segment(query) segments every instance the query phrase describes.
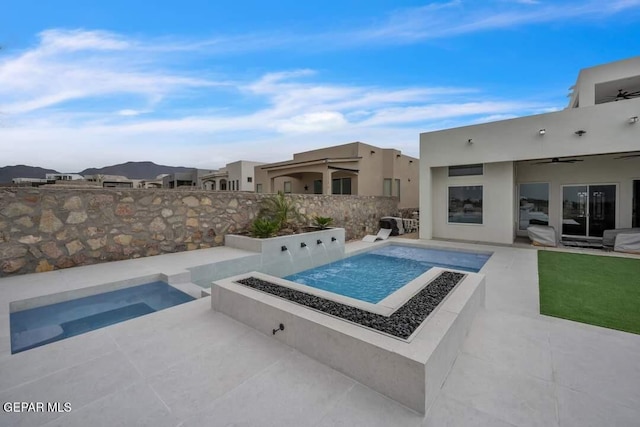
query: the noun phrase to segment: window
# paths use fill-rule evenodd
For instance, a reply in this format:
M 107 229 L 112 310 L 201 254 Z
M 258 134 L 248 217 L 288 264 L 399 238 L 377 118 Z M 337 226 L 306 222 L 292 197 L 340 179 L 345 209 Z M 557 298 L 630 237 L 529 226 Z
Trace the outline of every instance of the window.
M 240 191 L 240 189 L 239 180 L 235 180 L 235 187 L 236 191 Z
M 399 199 L 400 197 L 400 192 L 401 180 L 399 179 L 397 179 L 395 180 L 396 184 L 396 195 Z
M 322 181 L 323 180 L 314 180 L 313 184 L 314 194 L 323 194 Z
M 248 176 L 250 177 L 247 177 L 247 181 L 248 183 L 252 183 L 253 182 L 252 177 Z
M 464 176 L 483 175 L 483 164 L 470 164 L 472 165 L 467 165 L 449 166 L 448 177 Z
M 548 216 L 549 210 L 549 184 L 545 183 L 528 183 L 524 184 L 520 184 L 519 199 L 519 230 L 525 230 L 531 225 L 549 225 L 549 220 Z
M 345 195 L 351 195 L 351 178 L 337 178 L 332 180 L 332 194 Z
M 257 193 L 261 193 L 263 192 L 262 188 L 262 184 L 256 184 L 256 191 Z
M 292 192 L 291 185 L 291 181 L 285 181 L 284 184 L 284 193 L 290 193 Z
M 483 204 L 483 186 L 478 185 L 476 186 L 453 186 L 449 187 L 448 218 L 448 223 L 477 224 L 483 224 L 483 218 L 482 208 Z
M 383 181 L 383 196 L 391 196 L 392 190 L 392 180 L 390 179 L 385 178 Z

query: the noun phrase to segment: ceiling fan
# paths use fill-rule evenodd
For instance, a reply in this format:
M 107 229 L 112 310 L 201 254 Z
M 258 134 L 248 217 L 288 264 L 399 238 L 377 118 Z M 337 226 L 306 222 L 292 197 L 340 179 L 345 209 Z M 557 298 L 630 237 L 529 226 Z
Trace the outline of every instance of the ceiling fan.
M 619 89 L 617 95 L 613 96 L 606 97 L 614 101 L 617 101 L 631 99 L 640 96 L 640 91 L 631 91 L 620 89 Z
M 631 154 L 620 156 L 613 159 L 624 159 L 624 160 L 637 157 L 640 157 L 640 153 L 634 153 L 636 154 Z
M 580 159 L 566 159 L 552 158 L 551 160 L 533 163 L 537 165 L 541 164 L 564 163 L 570 163 L 581 162 L 584 160 Z

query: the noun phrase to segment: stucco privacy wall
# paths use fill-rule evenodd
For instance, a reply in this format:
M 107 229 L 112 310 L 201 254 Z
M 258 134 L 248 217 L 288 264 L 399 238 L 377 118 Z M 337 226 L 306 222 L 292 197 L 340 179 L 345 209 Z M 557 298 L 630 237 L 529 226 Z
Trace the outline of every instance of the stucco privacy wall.
M 224 235 L 245 230 L 258 213 L 264 194 L 150 189 L 117 190 L 113 189 L 63 189 L 8 188 L 0 190 L 0 276 L 38 272 L 108 261 L 141 257 L 224 245 Z M 335 226 L 345 228 L 347 239 L 353 239 L 377 231 L 379 217 L 396 214 L 398 199 L 390 197 L 355 196 L 291 195 L 300 212 L 310 217 L 316 215 L 333 217 Z

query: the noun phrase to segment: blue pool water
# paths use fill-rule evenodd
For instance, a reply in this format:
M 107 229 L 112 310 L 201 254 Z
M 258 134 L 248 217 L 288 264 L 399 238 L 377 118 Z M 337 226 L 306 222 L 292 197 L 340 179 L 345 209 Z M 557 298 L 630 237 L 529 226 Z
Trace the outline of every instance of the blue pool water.
M 285 277 L 287 280 L 339 294 L 371 303 L 377 303 L 409 282 L 433 267 L 449 268 L 477 273 L 489 258 L 489 254 L 470 253 L 446 250 L 441 250 L 392 245 Z
M 193 300 L 194 298 L 162 282 L 154 282 L 141 285 L 59 303 L 21 311 L 10 314 L 11 343 L 12 353 L 16 353 L 134 318 Z

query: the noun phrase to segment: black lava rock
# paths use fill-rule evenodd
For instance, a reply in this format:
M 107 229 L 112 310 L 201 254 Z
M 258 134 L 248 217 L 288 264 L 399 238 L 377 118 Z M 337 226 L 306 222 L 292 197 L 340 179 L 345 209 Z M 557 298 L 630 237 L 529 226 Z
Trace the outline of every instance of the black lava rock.
M 238 283 L 291 301 L 340 318 L 404 339 L 409 337 L 464 276 L 464 274 L 455 272 L 445 271 L 432 281 L 392 314 L 388 317 L 363 310 L 303 292 L 285 287 L 252 277 L 240 280 Z

